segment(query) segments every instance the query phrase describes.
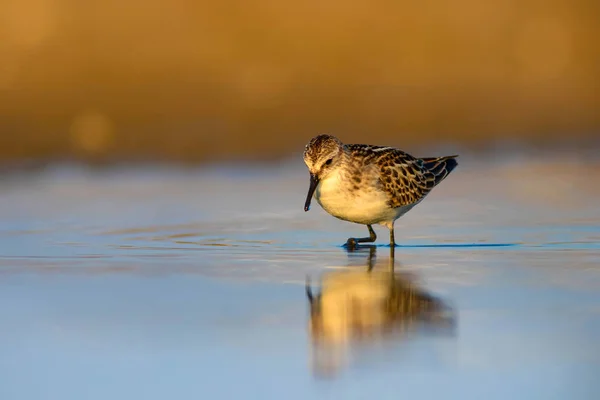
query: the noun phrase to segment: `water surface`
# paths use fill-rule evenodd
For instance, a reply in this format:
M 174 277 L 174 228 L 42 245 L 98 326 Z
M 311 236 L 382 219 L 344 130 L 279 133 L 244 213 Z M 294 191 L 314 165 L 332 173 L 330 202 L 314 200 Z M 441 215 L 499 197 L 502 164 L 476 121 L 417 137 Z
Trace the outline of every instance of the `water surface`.
M 76 167 L 56 167 L 38 175 L 9 175 L 0 180 L 0 321 L 0 399 L 216 398 L 466 398 L 589 399 L 599 396 L 600 349 L 596 341 L 600 334 L 600 163 L 540 158 L 501 163 L 463 160 L 459 168 L 422 203 L 396 223 L 395 272 L 411 275 L 422 289 L 452 309 L 456 318 L 453 331 L 412 330 L 404 334 L 343 347 L 345 356 L 326 377 L 314 369 L 315 348 L 309 330 L 309 306 L 304 287 L 307 275 L 318 288 L 319 278 L 334 271 L 366 271 L 369 261 L 369 249 L 348 254 L 340 245 L 349 237 L 366 235 L 366 228 L 331 218 L 316 204 L 308 214 L 302 210 L 308 184 L 307 172 L 296 162 L 276 165 L 213 167 L 182 170 L 156 167 L 92 170 Z M 379 236 L 373 269 L 380 270 L 390 267 L 386 229 L 375 227 Z

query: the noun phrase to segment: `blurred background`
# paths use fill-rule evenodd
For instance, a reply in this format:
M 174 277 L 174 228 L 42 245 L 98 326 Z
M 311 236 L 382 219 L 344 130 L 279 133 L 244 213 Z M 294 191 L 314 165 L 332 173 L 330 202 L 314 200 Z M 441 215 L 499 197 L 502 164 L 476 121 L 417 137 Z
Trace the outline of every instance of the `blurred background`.
M 319 133 L 330 132 L 345 141 L 395 145 L 409 150 L 451 144 L 481 150 L 512 143 L 536 148 L 565 146 L 588 147 L 596 143 L 600 126 L 600 52 L 598 47 L 600 2 L 592 0 L 473 0 L 401 2 L 385 0 L 348 2 L 337 0 L 292 2 L 277 0 L 170 1 L 150 0 L 0 0 L 0 161 L 72 159 L 93 162 L 136 160 L 192 163 L 221 160 L 264 160 L 281 158 L 300 151 L 309 138 Z
M 399 389 L 405 397 L 452 399 L 598 399 L 600 391 L 600 206 L 600 0 L 303 0 L 0 0 L 0 322 L 0 400 L 174 398 L 212 397 L 237 399 L 398 398 Z M 349 254 L 341 246 L 349 236 L 366 236 L 366 228 L 332 218 L 317 204 L 304 213 L 309 177 L 300 157 L 306 143 L 318 133 L 331 133 L 345 142 L 396 146 L 417 156 L 460 154 L 459 167 L 415 209 L 397 221 L 395 259 L 387 246 L 388 229 L 376 225 L 378 248 Z M 371 266 L 410 274 L 420 291 L 454 312 L 452 334 L 402 321 L 392 336 L 354 329 L 361 316 L 341 312 L 322 313 L 316 321 L 332 320 L 344 339 L 362 335 L 360 346 L 315 347 L 310 335 L 311 307 L 305 291 L 307 276 L 321 294 L 329 272 L 364 271 Z M 373 284 L 358 280 L 355 287 L 376 294 L 359 311 L 377 309 L 388 293 L 383 288 L 401 281 L 389 275 Z M 322 361 L 336 373 L 327 384 L 314 378 L 311 370 Z

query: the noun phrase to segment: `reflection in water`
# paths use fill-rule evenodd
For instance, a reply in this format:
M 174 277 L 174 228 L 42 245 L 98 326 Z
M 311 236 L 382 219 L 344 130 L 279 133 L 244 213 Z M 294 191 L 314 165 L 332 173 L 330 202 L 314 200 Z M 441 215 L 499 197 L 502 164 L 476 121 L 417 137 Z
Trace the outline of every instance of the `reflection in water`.
M 407 340 L 413 334 L 436 330 L 453 331 L 455 316 L 453 311 L 441 300 L 417 285 L 413 277 L 406 273 L 396 272 L 394 268 L 394 254 L 393 247 L 390 253 L 389 262 L 382 266 L 375 262 L 376 246 L 370 246 L 367 262 L 367 270 L 358 270 L 352 269 L 327 273 L 322 278 L 320 293 L 315 294 L 307 280 L 306 291 L 310 306 L 310 317 L 309 330 L 311 341 L 314 373 L 321 375 L 333 375 L 347 362 L 351 350 L 358 347 L 362 348 L 378 344 L 390 344 L 400 339 Z

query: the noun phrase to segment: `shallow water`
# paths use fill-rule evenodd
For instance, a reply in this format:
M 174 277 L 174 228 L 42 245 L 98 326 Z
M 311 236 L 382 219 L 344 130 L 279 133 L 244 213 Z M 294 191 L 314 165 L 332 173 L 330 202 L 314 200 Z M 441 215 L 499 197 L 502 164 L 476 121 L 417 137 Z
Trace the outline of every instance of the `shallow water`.
M 370 249 L 349 253 L 340 246 L 348 236 L 366 235 L 366 228 L 331 218 L 315 203 L 308 214 L 302 210 L 308 183 L 306 171 L 298 162 L 264 166 L 231 166 L 181 170 L 155 167 L 88 170 L 77 167 L 58 167 L 38 175 L 9 175 L 0 180 L 0 344 L 0 399 L 216 398 L 454 398 L 594 399 L 599 395 L 600 348 L 597 343 L 600 332 L 600 163 L 565 159 L 514 159 L 509 163 L 466 160 L 427 199 L 396 223 L 395 272 L 411 275 L 424 291 L 441 300 L 455 315 L 454 329 L 417 329 L 383 338 L 372 337 L 338 347 L 337 357 L 326 375 L 315 368 L 315 358 L 328 355 L 314 345 L 309 328 L 310 307 L 303 286 L 308 275 L 318 290 L 319 277 L 338 271 L 367 271 Z M 379 237 L 373 264 L 376 271 L 390 268 L 386 229 L 375 227 Z

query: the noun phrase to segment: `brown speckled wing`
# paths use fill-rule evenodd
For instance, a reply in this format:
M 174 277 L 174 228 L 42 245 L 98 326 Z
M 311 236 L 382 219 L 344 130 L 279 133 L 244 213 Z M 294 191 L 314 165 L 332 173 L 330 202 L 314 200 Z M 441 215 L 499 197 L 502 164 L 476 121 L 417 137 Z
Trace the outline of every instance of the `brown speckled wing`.
M 392 149 L 382 154 L 378 161 L 381 172 L 381 179 L 383 187 L 389 196 L 389 202 L 391 207 L 395 208 L 410 205 L 416 203 L 422 199 L 434 186 L 433 181 L 424 170 L 422 161 L 413 157 L 406 153 L 396 149 Z
M 398 149 L 390 147 L 362 145 L 348 145 L 348 148 L 356 158 L 363 159 L 364 164 L 376 164 L 380 172 L 380 180 L 381 188 L 388 194 L 390 206 L 394 208 L 410 205 L 422 200 L 432 189 L 451 172 L 457 164 L 454 156 L 446 157 L 420 159 Z

